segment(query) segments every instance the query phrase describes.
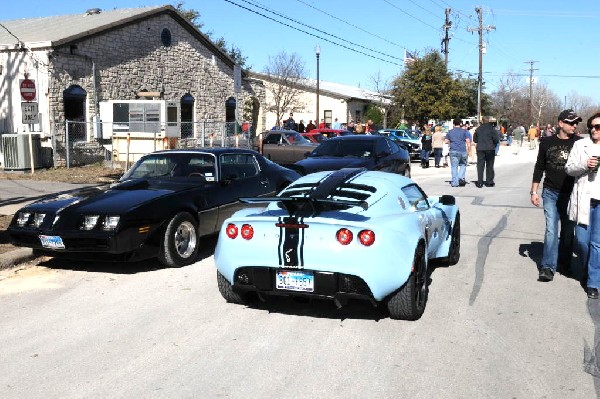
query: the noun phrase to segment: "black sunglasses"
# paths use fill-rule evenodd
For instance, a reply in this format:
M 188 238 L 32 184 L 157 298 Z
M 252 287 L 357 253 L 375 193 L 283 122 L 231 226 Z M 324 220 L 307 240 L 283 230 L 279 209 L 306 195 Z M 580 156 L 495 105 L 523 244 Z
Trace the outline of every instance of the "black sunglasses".
M 576 125 L 580 122 L 576 121 L 572 121 L 572 122 L 567 121 L 563 121 L 563 122 L 572 126 Z
M 600 124 L 594 124 L 596 125 L 592 125 L 590 128 L 590 130 L 593 130 L 600 131 Z

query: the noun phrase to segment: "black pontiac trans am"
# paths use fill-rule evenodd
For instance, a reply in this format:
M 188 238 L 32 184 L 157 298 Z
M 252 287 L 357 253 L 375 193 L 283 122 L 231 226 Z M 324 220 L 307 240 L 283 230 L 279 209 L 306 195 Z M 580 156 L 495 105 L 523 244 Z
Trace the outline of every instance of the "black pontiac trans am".
M 92 187 L 65 193 L 52 195 L 24 207 L 16 213 L 7 231 L 14 245 L 33 248 L 41 254 L 88 260 L 133 261 L 156 257 L 166 266 L 184 266 L 194 262 L 198 251 L 200 238 L 218 232 L 223 221 L 243 206 L 238 197 L 272 196 L 301 176 L 295 172 L 271 162 L 255 151 L 235 148 L 212 148 L 206 149 L 172 150 L 154 152 L 139 159 L 118 182 L 109 186 Z

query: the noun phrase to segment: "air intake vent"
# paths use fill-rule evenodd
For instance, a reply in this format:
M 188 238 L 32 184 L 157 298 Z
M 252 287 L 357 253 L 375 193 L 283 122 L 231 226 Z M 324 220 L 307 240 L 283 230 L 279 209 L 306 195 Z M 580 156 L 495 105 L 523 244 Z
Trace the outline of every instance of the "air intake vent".
M 86 10 L 85 15 L 86 16 L 98 14 L 99 14 L 103 11 L 99 8 L 94 8 Z

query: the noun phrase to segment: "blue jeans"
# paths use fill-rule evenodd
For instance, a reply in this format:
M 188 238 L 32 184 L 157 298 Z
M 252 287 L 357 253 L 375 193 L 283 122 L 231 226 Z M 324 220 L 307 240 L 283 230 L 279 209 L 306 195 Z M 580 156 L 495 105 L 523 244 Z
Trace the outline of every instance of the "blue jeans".
M 466 169 L 468 156 L 466 152 L 462 152 L 450 151 L 449 153 L 451 168 L 451 174 L 452 178 L 451 183 L 452 186 L 459 186 L 459 180 L 465 180 Z
M 442 157 L 443 151 L 443 149 L 441 148 L 434 148 L 433 151 L 434 152 L 435 164 L 436 167 L 440 166 L 440 162 Z
M 590 225 L 584 225 L 578 224 L 576 228 L 576 239 L 578 252 L 578 256 L 581 260 L 580 264 L 585 273 L 587 265 L 587 287 L 594 288 L 600 288 L 600 204 L 596 203 L 591 204 L 590 211 Z
M 513 141 L 513 136 L 507 136 L 507 146 L 511 146 Z
M 564 267 L 569 268 L 571 263 L 575 228 L 575 222 L 569 220 L 567 209 L 570 193 L 561 193 L 550 189 L 544 188 L 542 194 L 543 206 L 546 225 L 541 268 L 550 268 L 553 272 L 557 271 L 557 263 Z M 559 221 L 560 223 L 560 236 L 559 233 Z

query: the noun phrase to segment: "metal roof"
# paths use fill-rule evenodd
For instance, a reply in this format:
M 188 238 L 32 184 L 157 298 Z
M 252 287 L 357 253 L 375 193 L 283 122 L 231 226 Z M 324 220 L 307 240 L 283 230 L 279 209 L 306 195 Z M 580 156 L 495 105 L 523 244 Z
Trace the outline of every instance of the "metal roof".
M 161 11 L 174 10 L 171 5 L 139 8 L 117 9 L 104 11 L 99 9 L 91 9 L 78 14 L 0 21 L 0 46 L 12 47 L 22 42 L 31 47 L 37 47 L 56 46 L 133 21 Z
M 324 95 L 329 95 L 335 98 L 342 98 L 346 100 L 356 99 L 376 102 L 380 102 L 384 104 L 390 104 L 391 102 L 390 96 L 385 94 L 380 94 L 374 91 L 364 89 L 360 87 L 353 86 L 337 83 L 319 80 L 319 92 Z M 312 79 L 306 79 L 297 83 L 297 86 L 307 90 L 316 92 L 316 80 Z M 267 74 L 250 71 L 249 70 L 248 75 L 254 78 L 269 81 L 273 79 Z

